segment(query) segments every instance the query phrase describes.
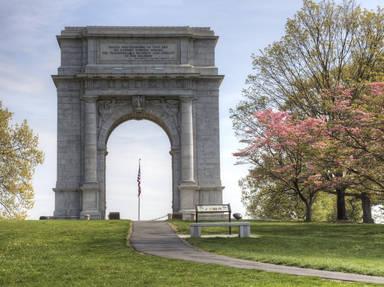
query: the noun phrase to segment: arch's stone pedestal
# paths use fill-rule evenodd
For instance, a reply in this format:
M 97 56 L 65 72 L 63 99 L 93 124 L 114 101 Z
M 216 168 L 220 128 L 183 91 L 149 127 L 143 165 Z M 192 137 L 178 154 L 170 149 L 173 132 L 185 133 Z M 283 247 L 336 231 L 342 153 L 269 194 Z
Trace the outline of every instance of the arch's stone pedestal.
M 214 63 L 214 50 L 217 40 L 213 31 L 208 28 L 176 27 L 66 27 L 57 38 L 61 49 L 61 65 L 58 70 L 58 74 L 53 76 L 58 96 L 58 147 L 57 180 L 55 191 L 55 217 L 80 217 L 105 218 L 106 201 L 105 170 L 108 137 L 115 127 L 125 121 L 132 119 L 147 119 L 156 123 L 165 130 L 169 138 L 171 146 L 173 186 L 173 213 L 182 215 L 185 220 L 193 218 L 195 204 L 222 203 L 222 189 L 220 177 L 219 130 L 219 87 L 223 77 L 219 75 Z

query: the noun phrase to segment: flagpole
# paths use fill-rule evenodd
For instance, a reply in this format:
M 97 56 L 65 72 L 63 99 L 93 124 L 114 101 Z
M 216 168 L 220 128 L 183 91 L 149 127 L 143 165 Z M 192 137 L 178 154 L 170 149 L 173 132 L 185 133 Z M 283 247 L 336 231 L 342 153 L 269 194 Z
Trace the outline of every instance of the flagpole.
M 140 194 L 138 197 L 138 221 L 140 221 Z
M 138 221 L 140 221 L 140 207 L 141 203 L 140 205 L 141 193 L 141 160 L 139 157 L 139 164 L 137 180 L 138 186 Z

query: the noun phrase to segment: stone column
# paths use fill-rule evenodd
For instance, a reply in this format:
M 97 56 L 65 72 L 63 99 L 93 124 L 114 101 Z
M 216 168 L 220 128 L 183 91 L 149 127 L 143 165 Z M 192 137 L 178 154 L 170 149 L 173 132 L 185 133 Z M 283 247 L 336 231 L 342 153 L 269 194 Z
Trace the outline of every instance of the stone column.
M 85 102 L 85 106 L 84 110 L 85 114 L 85 122 L 84 145 L 84 183 L 93 183 L 97 182 L 97 107 L 95 99 L 87 99 Z
M 82 206 L 81 217 L 88 217 L 88 215 L 92 218 L 100 218 L 99 203 L 99 190 L 97 174 L 97 104 L 95 98 L 85 99 L 84 110 L 84 118 L 85 122 L 84 127 L 84 182 L 82 186 Z
M 180 196 L 180 211 L 182 214 L 182 218 L 192 220 L 194 216 L 195 205 L 198 201 L 198 196 L 197 191 L 198 187 L 195 180 L 194 169 L 194 150 L 193 107 L 192 98 L 182 98 L 180 106 L 181 116 L 181 132 L 180 137 L 181 147 L 181 182 L 179 186 Z
M 180 181 L 180 148 L 178 147 L 172 147 L 170 153 L 172 160 L 172 210 L 173 214 L 176 214 L 180 209 L 179 185 Z
M 195 183 L 194 174 L 194 153 L 193 124 L 192 101 L 191 97 L 181 100 L 181 175 L 183 183 Z
M 103 219 L 107 218 L 105 213 L 106 209 L 106 157 L 108 154 L 106 148 L 99 148 L 98 151 L 98 161 L 97 165 L 98 169 L 98 174 L 99 194 L 99 209 L 101 214 L 101 218 Z

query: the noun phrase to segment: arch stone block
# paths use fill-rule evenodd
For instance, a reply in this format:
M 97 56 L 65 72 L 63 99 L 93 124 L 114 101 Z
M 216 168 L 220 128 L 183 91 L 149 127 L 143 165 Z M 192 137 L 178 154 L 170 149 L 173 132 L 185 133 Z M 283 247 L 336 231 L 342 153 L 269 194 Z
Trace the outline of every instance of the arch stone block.
M 107 144 L 110 133 L 122 122 L 132 119 L 147 119 L 159 125 L 167 134 L 170 142 L 172 161 L 172 202 L 173 214 L 186 219 L 193 218 L 195 204 L 222 204 L 222 189 L 220 176 L 219 121 L 219 87 L 223 78 L 215 66 L 215 46 L 218 38 L 210 28 L 202 27 L 88 27 L 66 27 L 57 38 L 61 51 L 61 64 L 56 75 L 52 76 L 57 89 L 58 105 L 58 133 L 57 180 L 55 190 L 55 207 L 54 216 L 62 218 L 77 218 L 88 217 L 104 219 L 106 207 L 105 165 L 107 153 Z

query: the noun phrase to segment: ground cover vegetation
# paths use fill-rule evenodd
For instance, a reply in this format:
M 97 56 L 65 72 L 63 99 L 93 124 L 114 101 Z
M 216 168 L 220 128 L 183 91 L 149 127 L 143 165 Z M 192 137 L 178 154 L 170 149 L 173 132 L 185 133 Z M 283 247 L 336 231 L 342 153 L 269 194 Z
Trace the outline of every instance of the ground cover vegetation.
M 19 124 L 12 124 L 12 113 L 2 106 L 0 101 L 0 218 L 25 218 L 27 210 L 33 207 L 33 203 L 34 193 L 32 183 L 32 177 L 36 167 L 43 162 L 43 154 L 38 147 L 38 138 L 29 127 L 26 121 Z
M 251 231 L 255 238 L 208 238 L 188 239 L 189 242 L 207 251 L 240 258 L 264 262 L 329 270 L 375 275 L 384 276 L 384 259 L 382 251 L 384 247 L 384 225 L 378 225 L 318 223 L 283 222 L 251 221 Z M 184 221 L 172 221 L 178 232 L 184 234 L 189 234 L 189 223 Z M 202 229 L 203 234 L 225 234 L 228 229 L 219 227 Z
M 48 286 L 181 286 L 290 286 L 371 286 L 374 285 L 342 282 L 262 272 L 254 270 L 244 270 L 204 264 L 198 264 L 146 255 L 135 252 L 129 245 L 126 238 L 130 223 L 125 221 L 18 221 L 2 220 L 0 224 L 0 286 L 37 286 L 41 287 Z
M 239 161 L 250 165 L 249 175 L 240 181 L 243 191 L 243 200 L 250 214 L 268 218 L 316 220 L 351 220 L 372 223 L 371 205 L 382 203 L 384 198 L 383 158 L 384 138 L 384 10 L 378 7 L 376 11 L 364 10 L 352 0 L 344 1 L 340 4 L 327 0 L 318 2 L 305 0 L 302 9 L 287 21 L 284 37 L 252 56 L 253 73 L 247 77 L 247 88 L 243 92 L 243 99 L 231 112 L 234 128 L 244 147 L 235 154 Z

